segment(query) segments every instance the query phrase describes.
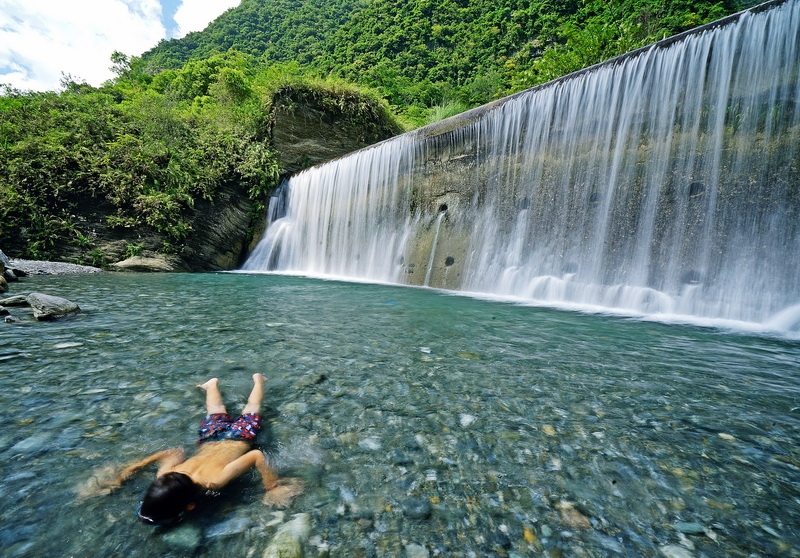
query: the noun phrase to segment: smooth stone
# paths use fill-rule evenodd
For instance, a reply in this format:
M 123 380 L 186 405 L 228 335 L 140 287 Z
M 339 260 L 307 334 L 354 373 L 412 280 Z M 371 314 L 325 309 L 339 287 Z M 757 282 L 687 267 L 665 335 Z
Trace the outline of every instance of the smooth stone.
M 705 534 L 705 528 L 702 524 L 694 522 L 679 522 L 674 523 L 674 528 L 678 531 L 685 534 Z
M 52 435 L 49 433 L 42 433 L 23 439 L 10 448 L 10 451 L 14 453 L 23 453 L 27 454 L 38 453 L 50 449 L 52 441 Z
M 248 518 L 232 518 L 211 527 L 206 531 L 206 537 L 211 538 L 241 534 L 249 529 L 253 524 L 252 520 Z
M 358 445 L 362 448 L 371 451 L 379 450 L 382 447 L 379 439 L 375 437 L 370 437 L 359 441 Z
M 34 317 L 39 320 L 47 320 L 61 318 L 80 311 L 80 309 L 78 305 L 66 299 L 60 297 L 38 293 L 32 293 L 27 296 L 27 301 L 32 308 Z
M 113 263 L 112 267 L 118 270 L 136 272 L 175 272 L 184 270 L 179 259 L 175 257 L 160 254 L 152 257 L 136 256 L 131 257 L 119 262 Z
M 666 545 L 659 548 L 662 554 L 667 558 L 693 558 L 693 554 L 683 547 L 676 545 Z
M 162 537 L 163 542 L 168 546 L 176 550 L 183 551 L 193 554 L 200 545 L 202 541 L 202 532 L 200 528 L 188 523 L 184 523 L 164 533 Z
M 304 541 L 308 540 L 310 532 L 310 519 L 309 515 L 304 513 L 294 515 L 293 519 L 279 527 L 275 535 L 263 554 L 263 558 L 303 558 L 303 550 L 302 545 Z
M 1 299 L 0 300 L 0 304 L 7 307 L 10 306 L 28 306 L 29 304 L 27 298 L 28 295 L 21 294 L 23 295 L 15 295 Z
M 418 499 L 410 499 L 405 501 L 402 505 L 404 515 L 413 519 L 427 519 L 431 516 L 432 510 L 431 505 L 426 501 Z
M 420 545 L 416 544 L 409 544 L 404 547 L 405 554 L 405 558 L 429 558 L 430 555 L 428 550 L 424 547 Z
M 462 427 L 466 427 L 469 426 L 476 421 L 476 417 L 472 415 L 468 414 L 464 413 L 466 414 L 461 414 L 459 418 L 459 422 Z

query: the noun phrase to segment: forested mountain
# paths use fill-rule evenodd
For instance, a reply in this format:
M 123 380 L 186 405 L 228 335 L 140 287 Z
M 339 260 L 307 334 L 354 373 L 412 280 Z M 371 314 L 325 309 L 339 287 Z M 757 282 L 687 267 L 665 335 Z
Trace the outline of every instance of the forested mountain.
M 749 0 L 308 0 L 243 0 L 240 6 L 225 13 L 202 32 L 193 33 L 182 39 L 165 41 L 142 56 L 148 73 L 179 67 L 188 61 L 233 49 L 254 56 L 260 65 L 293 62 L 319 75 L 331 75 L 377 89 L 401 113 L 417 123 L 424 122 L 429 108 L 451 102 L 457 111 L 524 89 L 724 16 L 753 3 Z

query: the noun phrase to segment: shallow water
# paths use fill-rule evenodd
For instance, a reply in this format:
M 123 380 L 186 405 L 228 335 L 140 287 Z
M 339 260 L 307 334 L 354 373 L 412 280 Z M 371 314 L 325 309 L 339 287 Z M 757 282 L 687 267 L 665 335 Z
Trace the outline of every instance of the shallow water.
M 719 330 L 521 306 L 449 295 L 430 290 L 245 274 L 104 275 L 31 278 L 14 286 L 14 293 L 36 291 L 68 297 L 84 309 L 76 318 L 50 323 L 0 324 L 0 355 L 5 383 L 0 399 L 5 426 L 0 433 L 0 550 L 8 556 L 261 556 L 281 519 L 303 511 L 311 516 L 311 536 L 305 544 L 306 556 L 402 556 L 407 545 L 425 546 L 430 556 L 654 556 L 664 547 L 681 547 L 691 556 L 800 556 L 800 343 Z M 255 371 L 267 375 L 268 426 L 260 443 L 283 475 L 303 477 L 309 488 L 282 515 L 262 506 L 257 475 L 250 473 L 175 529 L 152 529 L 137 522 L 133 512 L 153 473 L 141 474 L 110 495 L 78 501 L 75 490 L 98 469 L 172 446 L 192 447 L 203 409 L 198 383 L 218 375 L 231 411 L 243 405 Z

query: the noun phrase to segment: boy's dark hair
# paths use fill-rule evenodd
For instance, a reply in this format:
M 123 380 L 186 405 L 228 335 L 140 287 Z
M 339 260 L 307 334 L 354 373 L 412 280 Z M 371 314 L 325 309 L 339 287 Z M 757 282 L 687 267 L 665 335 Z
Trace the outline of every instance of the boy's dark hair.
M 182 515 L 195 501 L 198 491 L 198 487 L 186 474 L 171 472 L 157 478 L 148 489 L 139 508 L 138 515 L 141 520 L 152 525 L 159 525 L 178 521 Z

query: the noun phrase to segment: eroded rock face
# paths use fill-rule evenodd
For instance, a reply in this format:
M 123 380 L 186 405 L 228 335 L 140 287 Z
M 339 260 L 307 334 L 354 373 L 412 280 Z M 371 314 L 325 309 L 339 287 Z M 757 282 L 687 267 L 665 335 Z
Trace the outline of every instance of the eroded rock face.
M 193 233 L 187 238 L 183 249 L 179 255 L 186 269 L 193 271 L 217 271 L 235 269 L 243 255 L 247 250 L 253 233 L 260 235 L 264 227 L 263 223 L 259 226 L 253 223 L 253 203 L 248 196 L 246 189 L 238 185 L 225 185 L 218 192 L 213 201 L 204 200 L 197 202 L 195 209 L 195 218 L 192 225 Z
M 272 126 L 272 140 L 277 153 L 283 174 L 292 174 L 304 169 L 379 142 L 402 132 L 377 111 L 377 107 L 363 107 L 360 114 L 348 109 L 360 101 L 355 98 L 348 99 L 348 93 L 341 93 L 339 98 L 324 95 L 311 88 L 285 88 L 277 93 L 273 101 Z

